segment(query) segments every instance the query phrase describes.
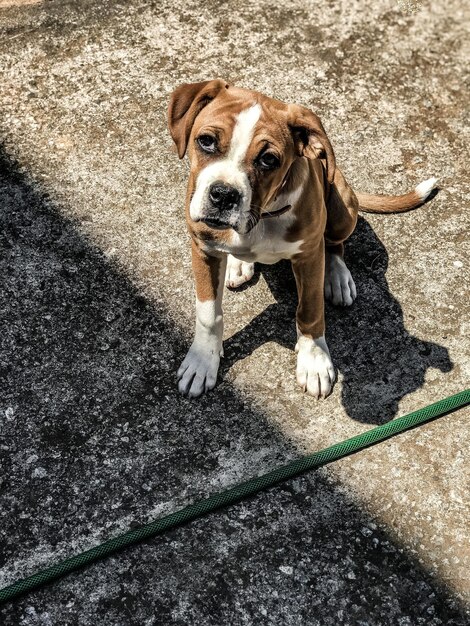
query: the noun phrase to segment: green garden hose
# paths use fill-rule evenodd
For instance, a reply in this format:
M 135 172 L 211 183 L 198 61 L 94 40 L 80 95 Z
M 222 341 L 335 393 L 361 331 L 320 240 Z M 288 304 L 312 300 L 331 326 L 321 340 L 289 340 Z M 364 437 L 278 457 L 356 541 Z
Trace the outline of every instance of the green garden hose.
M 247 481 L 192 504 L 180 510 L 111 539 L 106 542 L 18 581 L 0 590 L 0 605 L 69 573 L 106 557 L 124 548 L 153 537 L 225 506 L 230 505 L 286 480 L 354 453 L 414 427 L 463 407 L 470 403 L 470 388 L 454 395 L 346 440 L 287 464 L 261 476 L 252 478 Z

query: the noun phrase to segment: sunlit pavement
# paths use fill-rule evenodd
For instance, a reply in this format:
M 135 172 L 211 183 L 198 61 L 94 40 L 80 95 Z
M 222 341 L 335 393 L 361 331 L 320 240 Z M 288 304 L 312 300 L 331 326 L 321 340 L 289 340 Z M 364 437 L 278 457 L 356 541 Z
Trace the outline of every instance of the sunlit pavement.
M 411 2 L 290 3 L 288 9 L 268 2 L 136 2 L 92 1 L 0 2 L 0 221 L 0 349 L 0 586 L 207 494 L 443 398 L 468 386 L 468 181 L 468 122 L 465 118 L 465 28 L 469 20 L 460 1 L 430 7 Z M 448 625 L 464 624 L 468 586 L 468 412 L 461 411 L 86 569 L 0 610 L 2 625 L 129 624 Z M 442 189 L 429 204 L 401 216 L 365 216 L 347 248 L 347 259 L 358 288 L 358 300 L 350 310 L 327 307 L 328 342 L 340 378 L 330 398 L 320 403 L 302 394 L 295 384 L 295 291 L 287 265 L 259 267 L 252 287 L 225 295 L 225 356 L 217 389 L 198 402 L 177 396 L 174 373 L 187 348 L 193 328 L 194 300 L 188 241 L 182 212 L 188 164 L 177 160 L 166 127 L 166 104 L 176 84 L 218 77 L 312 108 L 321 116 L 346 177 L 359 191 L 399 193 L 434 175 Z

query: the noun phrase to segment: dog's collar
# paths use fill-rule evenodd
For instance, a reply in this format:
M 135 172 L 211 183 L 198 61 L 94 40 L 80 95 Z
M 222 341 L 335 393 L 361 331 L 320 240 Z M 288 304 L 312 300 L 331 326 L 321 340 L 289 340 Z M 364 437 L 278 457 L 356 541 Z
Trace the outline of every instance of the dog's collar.
M 261 219 L 264 219 L 273 217 L 277 217 L 283 214 L 288 211 L 291 207 L 291 205 L 287 205 L 283 207 L 274 211 L 268 211 L 261 213 Z

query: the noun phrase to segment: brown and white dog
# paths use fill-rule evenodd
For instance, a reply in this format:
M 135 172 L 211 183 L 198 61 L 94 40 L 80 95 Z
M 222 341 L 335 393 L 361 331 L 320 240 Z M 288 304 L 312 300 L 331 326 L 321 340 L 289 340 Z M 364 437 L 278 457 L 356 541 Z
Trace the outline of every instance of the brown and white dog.
M 436 180 L 432 178 L 420 184 L 412 192 L 399 196 L 381 196 L 355 193 L 337 167 L 332 146 L 317 115 L 304 107 L 279 101 L 250 90 L 235 87 L 220 79 L 181 85 L 172 94 L 168 112 L 169 128 L 180 158 L 188 151 L 191 165 L 186 202 L 186 215 L 192 242 L 192 263 L 196 286 L 196 327 L 194 340 L 178 372 L 179 391 L 192 399 L 215 387 L 222 349 L 223 326 L 222 297 L 224 284 L 236 288 L 253 277 L 255 261 L 271 264 L 283 259 L 291 260 L 298 290 L 297 325 L 297 380 L 302 389 L 317 398 L 328 396 L 335 381 L 335 371 L 325 339 L 324 296 L 335 305 L 350 306 L 356 297 L 356 286 L 343 258 L 343 243 L 354 230 L 359 209 L 381 213 L 405 211 L 421 204 L 434 188 Z

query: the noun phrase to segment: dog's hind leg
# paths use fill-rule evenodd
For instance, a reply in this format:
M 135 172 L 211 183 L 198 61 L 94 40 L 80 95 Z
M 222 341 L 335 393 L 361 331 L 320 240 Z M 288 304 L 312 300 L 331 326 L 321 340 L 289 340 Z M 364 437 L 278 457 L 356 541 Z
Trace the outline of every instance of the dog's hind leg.
M 325 298 L 336 305 L 349 306 L 353 303 L 357 295 L 354 281 L 343 257 L 344 249 L 344 242 L 352 233 L 356 225 L 358 212 L 358 204 L 356 196 L 339 169 L 336 169 L 333 183 L 330 187 L 327 202 L 327 222 L 325 232 L 326 253 L 325 274 L 325 284 L 324 288 Z
M 225 285 L 230 288 L 236 288 L 251 280 L 254 274 L 254 264 L 237 259 L 231 255 L 228 255 L 225 281 Z
M 331 252 L 328 248 L 326 251 L 325 276 L 325 281 L 324 288 L 325 298 L 335 305 L 346 306 L 352 305 L 357 295 L 356 287 L 351 274 L 343 258 L 342 253 Z

